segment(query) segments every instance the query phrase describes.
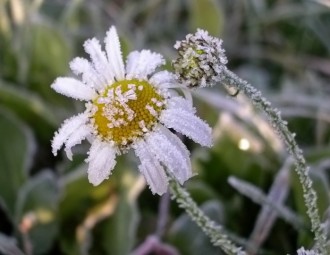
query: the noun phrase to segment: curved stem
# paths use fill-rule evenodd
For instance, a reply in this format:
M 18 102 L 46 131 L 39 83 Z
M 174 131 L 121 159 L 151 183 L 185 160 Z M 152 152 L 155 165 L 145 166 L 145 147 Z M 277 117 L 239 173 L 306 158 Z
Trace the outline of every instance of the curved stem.
M 189 194 L 177 181 L 171 174 L 167 172 L 167 174 L 169 181 L 169 185 L 173 200 L 174 198 L 181 208 L 185 209 L 188 214 L 191 218 L 203 231 L 211 240 L 212 244 L 215 246 L 219 246 L 222 250 L 228 254 L 233 255 L 245 255 L 246 253 L 242 251 L 240 247 L 235 246 L 228 238 L 221 226 L 218 225 L 213 221 L 206 216 L 198 207 Z
M 228 69 L 224 69 L 222 75 L 222 83 L 228 86 L 233 87 L 243 92 L 253 103 L 256 106 L 263 110 L 272 126 L 285 143 L 288 151 L 291 154 L 295 161 L 296 167 L 296 171 L 303 189 L 303 195 L 307 209 L 307 213 L 311 221 L 312 230 L 315 236 L 316 248 L 318 253 L 323 254 L 328 254 L 327 249 L 326 237 L 321 225 L 321 223 L 317 205 L 317 196 L 315 191 L 312 186 L 312 181 L 308 174 L 309 170 L 302 152 L 295 140 L 294 135 L 289 130 L 286 122 L 282 120 L 280 113 L 277 109 L 271 107 L 270 102 L 266 100 L 258 90 L 239 77 Z

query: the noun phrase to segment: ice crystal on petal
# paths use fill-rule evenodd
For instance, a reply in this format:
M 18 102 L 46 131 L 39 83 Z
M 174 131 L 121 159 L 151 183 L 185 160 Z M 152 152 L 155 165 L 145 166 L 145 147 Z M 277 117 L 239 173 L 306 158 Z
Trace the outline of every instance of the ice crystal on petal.
M 81 143 L 85 138 L 91 134 L 92 134 L 93 131 L 91 127 L 87 125 L 83 125 L 78 128 L 75 131 L 67 140 L 65 143 L 65 151 L 68 158 L 68 159 L 72 160 L 72 153 L 71 148 L 76 145 Z
M 66 120 L 58 131 L 56 132 L 54 137 L 52 141 L 52 151 L 54 155 L 57 155 L 57 152 L 62 146 L 76 130 L 77 129 L 88 121 L 88 117 L 84 114 L 79 114 L 79 115 L 71 117 L 71 118 Z
M 179 138 L 165 128 L 159 128 L 158 130 L 146 137 L 146 143 L 150 150 L 158 160 L 168 168 L 174 175 L 178 179 L 180 183 L 184 182 L 192 176 L 191 170 L 191 166 L 189 156 L 189 152 Z
M 90 62 L 84 58 L 76 57 L 70 63 L 70 67 L 73 73 L 77 75 L 82 75 L 82 81 L 87 85 L 98 90 L 102 90 L 106 85 L 106 81 L 98 74 Z
M 95 91 L 81 82 L 73 78 L 66 78 L 60 77 L 62 78 L 57 78 L 53 84 L 51 86 L 55 91 L 66 96 L 79 100 L 83 100 L 87 101 L 93 99 L 96 95 Z
M 149 79 L 150 83 L 151 83 L 161 88 L 165 88 L 170 87 L 176 84 L 177 83 L 176 78 L 176 76 L 168 71 L 161 71 L 156 73 Z
M 191 101 L 175 94 L 173 88 L 180 87 L 174 74 L 167 71 L 161 71 L 154 74 L 156 68 L 165 63 L 164 58 L 159 54 L 146 50 L 132 52 L 128 56 L 125 69 L 118 36 L 115 28 L 111 27 L 105 38 L 105 52 L 96 38 L 87 40 L 84 44 L 85 51 L 89 54 L 91 61 L 77 57 L 69 64 L 75 75 L 80 76 L 82 81 L 71 78 L 59 78 L 51 85 L 55 91 L 75 99 L 87 101 L 85 104 L 86 110 L 81 114 L 65 121 L 61 128 L 55 134 L 52 144 L 54 156 L 64 144 L 67 156 L 71 161 L 72 157 L 71 148 L 86 139 L 92 143 L 86 161 L 89 165 L 88 170 L 88 179 L 94 185 L 100 184 L 103 180 L 108 178 L 116 164 L 116 156 L 126 152 L 132 148 L 141 162 L 139 169 L 144 176 L 152 192 L 160 195 L 166 192 L 168 183 L 164 166 L 182 183 L 192 176 L 188 150 L 178 137 L 161 124 L 162 122 L 168 127 L 183 133 L 202 145 L 209 145 L 211 141 L 211 133 L 207 124 L 195 116 L 195 111 Z M 184 91 L 186 98 L 191 98 L 190 92 L 185 87 Z
M 98 40 L 94 38 L 86 41 L 84 44 L 85 51 L 89 54 L 92 60 L 93 64 L 94 67 L 98 74 L 109 84 L 113 81 L 114 77 L 114 75 L 111 71 L 111 69 L 108 61 L 104 52 L 102 51 L 101 46 Z
M 88 178 L 91 183 L 96 186 L 100 184 L 103 180 L 107 179 L 116 164 L 116 160 L 115 160 L 117 152 L 114 147 L 112 147 L 109 143 L 103 142 L 97 139 L 95 139 L 91 147 L 89 153 L 89 157 L 85 161 L 89 163 L 88 172 Z
M 157 159 L 153 155 L 150 151 L 145 141 L 141 140 L 141 141 L 137 142 L 134 148 L 136 154 L 140 160 L 141 164 L 139 165 L 139 169 L 144 176 L 152 192 L 160 195 L 164 194 L 167 190 L 168 181 L 164 170 Z
M 124 63 L 123 61 L 121 49 L 118 35 L 116 31 L 115 27 L 112 26 L 109 30 L 106 35 L 105 41 L 105 45 L 107 54 L 107 56 L 110 66 L 113 71 L 116 80 L 119 80 L 124 79 L 125 75 Z
M 212 129 L 203 121 L 198 117 L 192 113 L 188 111 L 180 109 L 167 109 L 162 112 L 161 119 L 162 123 L 168 128 L 172 128 L 178 132 L 183 134 L 203 146 L 208 146 L 208 147 L 212 146 Z
M 211 86 L 220 81 L 223 69 L 227 63 L 227 59 L 225 55 L 225 51 L 222 47 L 222 40 L 211 36 L 204 30 L 198 29 L 195 34 L 188 34 L 185 39 L 176 43 L 174 47 L 178 52 L 178 57 L 172 63 L 179 81 L 183 83 L 190 88 Z
M 154 53 L 148 50 L 142 50 L 141 52 L 137 52 L 137 51 L 130 53 L 127 58 L 126 71 L 127 75 L 126 78 L 130 79 L 134 77 L 142 79 L 146 79 L 148 75 L 154 72 L 157 67 L 164 64 L 165 62 L 163 58 L 160 54 Z

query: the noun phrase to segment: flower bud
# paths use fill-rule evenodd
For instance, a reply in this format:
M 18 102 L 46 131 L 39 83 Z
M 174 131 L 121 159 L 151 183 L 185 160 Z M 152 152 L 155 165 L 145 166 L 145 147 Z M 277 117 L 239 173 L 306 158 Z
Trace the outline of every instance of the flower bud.
M 222 41 L 221 39 L 210 36 L 207 31 L 199 29 L 195 34 L 188 34 L 185 39 L 181 41 L 177 41 L 174 47 L 178 52 L 179 57 L 172 62 L 178 80 L 190 88 L 212 86 L 221 80 L 221 74 L 227 64 L 227 60 L 224 49 L 222 47 Z

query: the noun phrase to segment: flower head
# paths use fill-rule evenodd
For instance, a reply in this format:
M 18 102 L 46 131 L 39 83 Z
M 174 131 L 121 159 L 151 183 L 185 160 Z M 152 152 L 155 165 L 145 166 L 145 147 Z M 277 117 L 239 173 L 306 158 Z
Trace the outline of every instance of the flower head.
M 94 38 L 86 41 L 84 45 L 85 51 L 90 55 L 91 61 L 81 58 L 76 58 L 70 63 L 70 67 L 77 76 L 81 76 L 82 81 L 74 78 L 64 77 L 57 78 L 51 86 L 55 91 L 69 97 L 80 100 L 85 101 L 86 111 L 66 120 L 54 137 L 52 143 L 53 154 L 56 155 L 58 150 L 64 145 L 68 158 L 72 159 L 71 148 L 80 143 L 86 138 L 92 143 L 86 160 L 89 164 L 88 171 L 88 178 L 92 184 L 97 185 L 109 177 L 116 164 L 116 156 L 133 148 L 140 161 L 139 169 L 144 176 L 153 193 L 162 194 L 167 190 L 167 180 L 163 165 L 182 183 L 192 176 L 188 150 L 178 137 L 167 128 L 170 128 L 185 135 L 204 146 L 210 146 L 212 142 L 211 135 L 211 129 L 206 123 L 196 116 L 190 101 L 180 96 L 169 88 L 177 87 L 175 76 L 167 71 L 155 72 L 156 68 L 165 63 L 163 57 L 159 54 L 145 50 L 131 52 L 127 58 L 126 65 L 124 65 L 118 36 L 115 28 L 111 27 L 107 33 L 105 40 L 105 53 L 102 49 L 98 40 Z
M 222 47 L 222 40 L 208 35 L 208 32 L 200 29 L 199 28 L 195 34 L 188 34 L 184 40 L 176 42 L 174 47 L 178 52 L 178 58 L 172 62 L 178 80 L 190 88 L 211 86 L 220 81 L 222 71 L 227 63 L 227 59 L 225 55 L 225 51 Z

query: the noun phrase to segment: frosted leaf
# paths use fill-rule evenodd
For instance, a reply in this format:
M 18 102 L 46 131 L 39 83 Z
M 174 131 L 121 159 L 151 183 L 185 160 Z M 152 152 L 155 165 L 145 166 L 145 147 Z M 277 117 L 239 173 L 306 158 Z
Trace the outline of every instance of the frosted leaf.
M 208 125 L 208 124 L 192 113 L 181 109 L 167 109 L 162 112 L 160 118 L 161 122 L 168 128 L 172 128 L 188 137 L 197 143 L 202 144 L 200 145 L 205 146 L 209 147 L 212 146 L 212 129 Z
M 130 53 L 127 58 L 126 67 L 127 79 L 135 78 L 140 79 L 146 79 L 148 75 L 155 71 L 156 68 L 161 65 L 165 64 L 165 61 L 161 55 L 157 53 L 154 53 L 148 50 L 143 50 L 139 52 L 135 51 Z
M 160 126 L 159 129 L 150 134 L 146 138 L 146 143 L 150 149 L 150 152 L 165 166 L 170 170 L 182 185 L 187 179 L 188 179 L 192 176 L 190 159 L 189 156 L 189 152 L 185 146 L 177 136 L 172 133 L 164 127 Z
M 318 253 L 312 250 L 305 250 L 304 247 L 301 247 L 301 248 L 297 250 L 297 255 L 319 255 Z
M 116 80 L 123 80 L 125 77 L 125 71 L 124 66 L 121 49 L 118 35 L 115 27 L 113 25 L 109 30 L 106 35 L 105 42 L 106 50 L 109 63 L 111 67 L 111 70 L 113 70 Z
M 70 62 L 70 67 L 73 73 L 77 75 L 82 75 L 82 81 L 87 85 L 98 90 L 102 90 L 107 84 L 107 82 L 101 77 L 100 76 L 93 67 L 91 63 L 87 60 L 83 58 L 77 57 Z
M 150 83 L 154 85 L 155 86 L 162 88 L 170 87 L 176 84 L 177 83 L 176 78 L 174 74 L 169 72 L 169 71 L 164 70 L 166 71 L 162 71 L 158 72 L 151 76 L 150 80 L 149 78 Z
M 168 103 L 167 108 L 170 109 L 174 109 L 172 110 L 178 109 L 189 112 L 193 114 L 197 111 L 196 110 L 192 105 L 191 102 L 184 98 L 180 96 L 174 96 L 176 97 L 171 97 L 168 101 Z
M 69 160 L 72 160 L 72 153 L 71 148 L 76 145 L 81 143 L 88 135 L 92 134 L 92 128 L 88 125 L 83 125 L 81 126 L 75 130 L 65 143 L 65 151 L 67 156 Z
M 102 76 L 105 81 L 109 84 L 113 82 L 114 76 L 114 74 L 110 66 L 106 56 L 105 52 L 103 52 L 100 44 L 98 40 L 94 38 L 93 39 L 87 40 L 84 44 L 85 51 L 89 54 L 93 63 L 93 66 L 100 76 Z
M 115 160 L 117 152 L 114 147 L 109 144 L 110 143 L 100 141 L 99 139 L 95 139 L 91 146 L 88 157 L 85 161 L 89 163 L 88 172 L 88 176 L 89 182 L 96 186 L 100 184 L 104 180 L 108 178 L 116 164 L 116 160 Z
M 88 116 L 82 113 L 76 116 L 74 116 L 69 119 L 65 120 L 60 129 L 56 132 L 52 141 L 52 151 L 55 156 L 57 155 L 57 152 L 62 146 L 69 138 L 80 126 L 85 125 L 85 124 L 88 120 Z
M 87 100 L 85 101 L 91 100 L 97 96 L 96 92 L 91 88 L 87 86 L 81 82 L 73 78 L 69 78 L 59 77 L 61 78 L 57 78 L 51 86 L 55 91 L 63 95 L 79 100 Z
M 144 176 L 152 192 L 160 195 L 164 194 L 167 190 L 168 181 L 165 173 L 163 168 L 157 160 L 148 149 L 148 147 L 145 141 L 141 140 L 141 141 L 137 142 L 134 147 L 136 155 L 137 155 L 141 162 L 139 169 Z

